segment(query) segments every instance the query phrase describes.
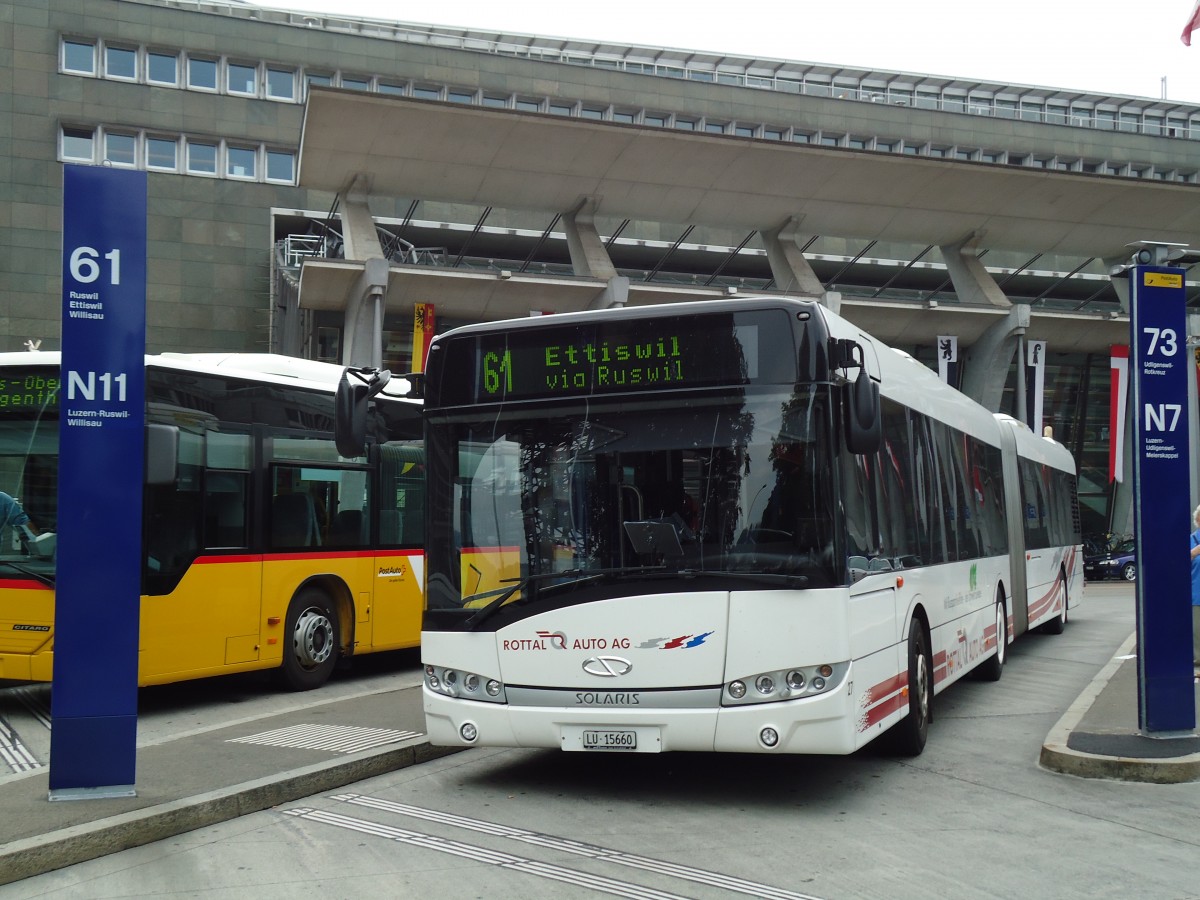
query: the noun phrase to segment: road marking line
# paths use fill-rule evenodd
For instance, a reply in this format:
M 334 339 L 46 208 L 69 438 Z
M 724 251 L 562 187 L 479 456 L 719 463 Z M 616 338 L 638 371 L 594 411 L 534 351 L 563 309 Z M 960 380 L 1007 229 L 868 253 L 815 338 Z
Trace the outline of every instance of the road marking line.
M 227 742 L 330 751 L 340 753 L 352 753 L 375 748 L 422 736 L 415 732 L 353 726 L 303 724 L 228 740 Z
M 705 870 L 626 853 L 608 848 L 499 824 L 351 793 L 335 795 L 329 799 L 505 838 L 632 868 L 660 873 L 684 880 L 713 886 L 767 900 L 820 900 L 812 896 Z
M 538 876 L 544 878 L 634 900 L 688 900 L 683 896 L 636 884 L 596 875 L 476 846 L 312 808 L 297 808 L 285 811 L 286 815 L 380 837 L 408 845 L 450 854 L 482 863 Z
M 13 773 L 18 773 L 31 771 L 44 767 L 21 741 L 16 731 L 7 720 L 0 716 L 0 757 Z

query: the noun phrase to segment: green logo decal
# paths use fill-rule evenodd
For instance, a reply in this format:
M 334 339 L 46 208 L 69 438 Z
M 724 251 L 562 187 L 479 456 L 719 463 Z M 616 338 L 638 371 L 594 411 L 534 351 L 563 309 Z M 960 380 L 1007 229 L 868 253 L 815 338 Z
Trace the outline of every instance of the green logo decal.
M 974 591 L 977 587 L 977 564 L 972 563 L 970 570 L 969 582 L 970 590 Z

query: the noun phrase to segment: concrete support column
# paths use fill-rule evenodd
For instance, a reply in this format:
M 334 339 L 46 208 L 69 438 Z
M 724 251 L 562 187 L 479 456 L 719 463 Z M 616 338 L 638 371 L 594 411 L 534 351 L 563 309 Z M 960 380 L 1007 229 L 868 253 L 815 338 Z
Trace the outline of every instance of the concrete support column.
M 387 261 L 381 257 L 364 260 L 362 273 L 347 297 L 343 331 L 342 354 L 342 365 L 359 367 L 363 366 L 380 367 L 382 362 L 382 334 L 383 314 L 386 298 L 389 266 Z
M 1030 308 L 1027 303 L 1011 306 L 1008 315 L 993 324 L 966 352 L 962 392 L 993 412 L 998 411 L 1010 368 L 1020 339 L 1030 324 Z
M 574 209 L 563 213 L 562 218 L 572 266 L 576 276 L 610 280 L 617 276 L 617 272 L 597 231 L 594 223 L 595 203 L 594 198 L 584 198 Z
M 630 283 L 630 279 L 625 276 L 614 275 L 608 281 L 604 290 L 588 305 L 588 309 L 605 309 L 615 307 L 623 307 L 627 304 Z
M 359 178 L 344 195 L 340 210 L 345 257 L 347 261 L 362 262 L 362 272 L 346 297 L 342 346 L 342 364 L 348 366 L 382 366 L 382 325 L 387 292 L 389 263 L 384 256 L 374 221 L 370 212 L 367 195 L 359 190 Z
M 342 201 L 340 212 L 342 226 L 345 258 L 349 260 L 363 260 L 384 257 L 373 217 L 370 212 L 366 195 L 349 192 Z
M 1130 309 L 1129 274 L 1127 268 L 1128 258 L 1121 259 L 1105 259 L 1104 262 L 1109 272 L 1114 274 L 1110 274 L 1110 281 L 1118 298 L 1121 311 L 1128 316 Z
M 812 237 L 800 233 L 800 219 L 791 217 L 779 227 L 761 232 L 773 278 L 779 290 L 821 298 L 825 293 L 825 287 L 815 273 L 801 250 L 801 238 Z
M 978 245 L 984 233 L 976 231 L 957 243 L 940 247 L 951 280 L 960 302 L 975 305 L 986 304 L 1005 309 L 1012 308 L 1012 303 L 1003 293 L 977 257 Z
M 289 356 L 298 357 L 303 356 L 302 319 L 302 311 L 300 307 L 298 290 L 293 289 L 279 299 L 276 305 L 275 344 L 271 351 Z

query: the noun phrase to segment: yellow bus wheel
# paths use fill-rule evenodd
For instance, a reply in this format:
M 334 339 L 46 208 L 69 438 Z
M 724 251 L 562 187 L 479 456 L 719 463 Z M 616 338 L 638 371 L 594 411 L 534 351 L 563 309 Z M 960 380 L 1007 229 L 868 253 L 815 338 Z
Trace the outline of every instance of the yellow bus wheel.
M 340 644 L 337 615 L 332 601 L 324 591 L 312 587 L 302 589 L 291 601 L 287 613 L 285 637 L 287 641 L 281 671 L 284 684 L 289 689 L 297 691 L 316 689 L 327 681 L 337 662 Z

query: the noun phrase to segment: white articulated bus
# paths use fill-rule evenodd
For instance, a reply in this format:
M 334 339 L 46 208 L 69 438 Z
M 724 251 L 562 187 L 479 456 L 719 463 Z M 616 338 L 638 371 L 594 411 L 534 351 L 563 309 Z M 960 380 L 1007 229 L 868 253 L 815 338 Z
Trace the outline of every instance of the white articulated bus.
M 811 301 L 761 298 L 589 312 L 465 327 L 440 336 L 432 345 L 424 387 L 427 451 L 427 597 L 421 637 L 427 729 L 434 744 L 641 752 L 669 750 L 845 754 L 886 733 L 898 753 L 917 754 L 925 744 L 935 696 L 969 672 L 999 679 L 1010 641 L 1030 629 L 1059 632 L 1082 592 L 1083 573 L 1073 458 L 1063 446 L 947 387 L 929 369 Z

